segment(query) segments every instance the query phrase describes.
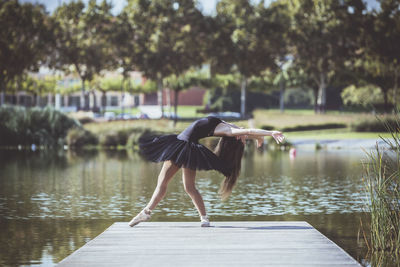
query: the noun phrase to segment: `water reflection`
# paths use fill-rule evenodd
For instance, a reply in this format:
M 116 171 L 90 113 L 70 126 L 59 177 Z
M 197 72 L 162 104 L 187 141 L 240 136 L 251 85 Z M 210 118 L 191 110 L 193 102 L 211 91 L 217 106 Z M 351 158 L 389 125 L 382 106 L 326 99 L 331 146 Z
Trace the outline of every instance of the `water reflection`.
M 115 221 L 127 221 L 148 202 L 153 191 L 161 165 L 144 162 L 137 153 L 129 151 L 87 151 L 83 154 L 69 151 L 56 153 L 1 151 L 0 156 L 0 241 L 1 245 L 0 264 L 24 264 L 47 263 L 52 264 L 60 260 L 101 232 Z M 242 172 L 237 186 L 228 202 L 221 202 L 218 198 L 217 191 L 223 177 L 215 172 L 198 172 L 197 179 L 198 190 L 202 193 L 208 212 L 213 220 L 306 220 L 323 233 L 340 245 L 361 263 L 366 255 L 365 244 L 358 237 L 359 222 L 364 206 L 362 189 L 363 185 L 360 176 L 362 168 L 359 160 L 365 156 L 360 152 L 336 151 L 298 151 L 296 158 L 290 158 L 288 153 L 278 151 L 262 153 L 247 151 L 242 163 Z M 171 182 L 167 195 L 154 212 L 153 221 L 197 221 L 197 213 L 190 199 L 183 190 L 180 171 Z
M 99 219 L 112 218 L 126 219 L 133 212 L 144 206 L 152 194 L 161 165 L 144 162 L 137 154 L 117 151 L 79 156 L 69 153 L 63 157 L 46 159 L 39 155 L 23 155 L 21 159 L 10 160 L 1 166 L 0 212 L 2 217 L 8 219 L 51 218 L 62 218 L 66 219 L 83 218 Z M 359 212 L 363 210 L 363 196 L 362 191 L 360 155 L 333 153 L 325 151 L 317 152 L 300 152 L 294 160 L 290 159 L 287 153 L 276 152 L 247 154 L 243 161 L 242 173 L 237 186 L 228 202 L 219 201 L 217 193 L 222 176 L 215 172 L 199 172 L 197 176 L 198 188 L 202 193 L 209 211 L 210 215 L 267 215 Z M 160 213 L 167 213 L 171 216 L 197 216 L 196 212 L 189 198 L 184 192 L 178 171 L 177 177 L 171 182 L 168 195 L 156 211 Z

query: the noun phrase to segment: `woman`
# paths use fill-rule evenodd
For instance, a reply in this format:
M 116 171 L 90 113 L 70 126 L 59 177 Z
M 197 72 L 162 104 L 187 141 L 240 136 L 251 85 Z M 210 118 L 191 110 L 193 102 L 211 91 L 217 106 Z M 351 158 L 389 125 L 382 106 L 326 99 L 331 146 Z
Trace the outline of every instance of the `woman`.
M 278 144 L 283 141 L 284 137 L 280 131 L 269 131 L 258 129 L 244 129 L 213 116 L 208 117 L 196 120 L 179 135 L 174 134 L 141 138 L 139 141 L 140 153 L 148 160 L 155 162 L 165 161 L 158 177 L 157 185 L 150 201 L 144 209 L 128 223 L 132 227 L 139 223 L 150 219 L 152 211 L 163 198 L 165 196 L 168 184 L 178 170 L 182 167 L 183 179 L 183 183 L 185 190 L 191 198 L 199 213 L 202 227 L 206 227 L 210 225 L 202 197 L 196 188 L 195 183 L 196 170 L 216 170 L 222 173 L 225 177 L 219 192 L 221 195 L 222 199 L 226 199 L 231 193 L 239 174 L 244 147 L 246 138 L 255 139 L 258 148 L 263 144 L 264 136 L 272 136 Z M 198 140 L 209 136 L 217 136 L 221 137 L 215 150 L 215 154 L 202 145 L 198 143 Z

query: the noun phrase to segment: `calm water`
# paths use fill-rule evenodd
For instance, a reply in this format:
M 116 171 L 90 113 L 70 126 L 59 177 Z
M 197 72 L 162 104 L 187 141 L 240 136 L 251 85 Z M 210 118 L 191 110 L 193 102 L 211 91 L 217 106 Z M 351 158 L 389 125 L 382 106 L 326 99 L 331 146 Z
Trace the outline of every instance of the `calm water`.
M 114 222 L 119 221 L 127 221 L 145 206 L 153 191 L 162 164 L 146 163 L 135 152 L 88 152 L 79 155 L 69 151 L 55 153 L 43 152 L 0 151 L 0 265 L 43 265 L 52 266 L 97 235 Z M 218 198 L 217 191 L 223 176 L 215 172 L 197 172 L 197 186 L 203 196 L 208 213 L 212 220 L 305 220 L 344 249 L 365 266 L 371 265 L 360 229 L 360 218 L 366 219 L 363 189 L 361 160 L 366 158 L 362 152 L 336 150 L 332 151 L 314 151 L 300 150 L 295 158 L 290 158 L 287 152 L 252 151 L 248 149 L 242 163 L 242 173 L 237 185 L 229 201 L 221 202 Z M 197 212 L 182 186 L 180 171 L 170 184 L 167 195 L 154 212 L 152 221 L 198 221 Z

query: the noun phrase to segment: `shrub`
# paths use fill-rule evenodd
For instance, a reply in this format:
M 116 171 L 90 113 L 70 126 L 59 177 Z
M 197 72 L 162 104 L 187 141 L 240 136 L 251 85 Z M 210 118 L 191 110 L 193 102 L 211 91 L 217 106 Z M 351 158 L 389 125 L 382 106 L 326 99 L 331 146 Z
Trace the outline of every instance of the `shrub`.
M 116 147 L 119 145 L 119 141 L 118 132 L 114 131 L 109 131 L 111 132 L 107 132 L 100 135 L 99 139 L 99 143 L 101 146 L 108 147 Z
M 352 130 L 358 132 L 388 132 L 388 128 L 384 126 L 386 124 L 392 128 L 396 129 L 400 127 L 394 118 L 387 117 L 380 120 L 365 120 L 355 123 L 354 122 L 351 126 Z
M 89 117 L 82 117 L 77 120 L 82 124 L 90 123 L 94 122 L 94 119 Z
M 335 129 L 340 128 L 346 128 L 347 126 L 346 124 L 342 123 L 324 123 L 326 124 L 307 125 L 299 125 L 291 127 L 285 127 L 281 129 L 284 132 L 303 131 L 312 130 Z
M 81 128 L 73 128 L 68 132 L 67 137 L 67 142 L 68 146 L 74 149 L 77 149 L 82 148 L 85 146 L 90 146 L 90 145 L 94 146 L 98 144 L 98 140 L 97 136 L 92 133 L 92 132 L 85 130 Z
M 116 133 L 116 137 L 118 145 L 125 146 L 127 143 L 129 137 L 132 132 L 139 131 L 140 133 L 141 129 L 142 128 L 132 128 L 128 129 L 122 129 L 117 131 Z
M 20 145 L 27 146 L 34 144 L 44 146 L 52 146 L 63 143 L 69 129 L 80 126 L 79 122 L 70 118 L 61 112 L 49 107 L 43 108 L 29 108 L 8 106 L 0 107 L 0 146 L 15 146 Z
M 275 129 L 275 127 L 268 125 L 264 125 L 260 127 L 262 128 L 261 129 L 270 131 Z

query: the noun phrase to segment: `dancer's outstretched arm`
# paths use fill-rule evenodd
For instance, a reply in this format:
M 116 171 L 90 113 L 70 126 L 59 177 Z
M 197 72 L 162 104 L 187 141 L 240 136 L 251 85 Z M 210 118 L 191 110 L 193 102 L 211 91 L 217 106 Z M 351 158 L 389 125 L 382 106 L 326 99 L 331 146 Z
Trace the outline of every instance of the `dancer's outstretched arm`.
M 242 138 L 242 137 L 254 139 L 257 141 L 257 146 L 259 147 L 262 145 L 264 136 L 272 136 L 278 144 L 282 142 L 283 142 L 284 138 L 285 138 L 281 132 L 277 131 L 270 131 L 261 129 L 247 128 L 240 128 L 235 125 L 228 123 L 223 122 L 223 123 L 218 124 L 214 131 L 214 135 L 217 136 L 236 136 Z

